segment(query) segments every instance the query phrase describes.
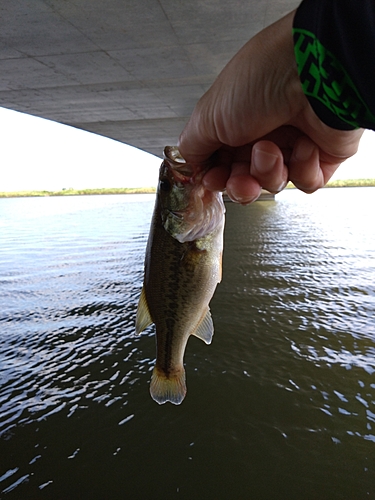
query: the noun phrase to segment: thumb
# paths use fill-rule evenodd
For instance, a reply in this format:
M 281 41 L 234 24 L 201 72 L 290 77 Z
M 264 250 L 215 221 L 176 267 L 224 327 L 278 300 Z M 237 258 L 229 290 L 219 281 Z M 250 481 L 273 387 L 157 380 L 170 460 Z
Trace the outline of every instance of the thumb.
M 207 112 L 202 110 L 205 106 L 204 101 L 207 101 L 207 95 L 204 95 L 197 104 L 186 126 L 180 135 L 178 142 L 178 148 L 182 156 L 187 162 L 200 165 L 204 165 L 214 152 L 220 148 L 222 144 L 217 137 L 213 126 L 213 122 L 207 120 Z

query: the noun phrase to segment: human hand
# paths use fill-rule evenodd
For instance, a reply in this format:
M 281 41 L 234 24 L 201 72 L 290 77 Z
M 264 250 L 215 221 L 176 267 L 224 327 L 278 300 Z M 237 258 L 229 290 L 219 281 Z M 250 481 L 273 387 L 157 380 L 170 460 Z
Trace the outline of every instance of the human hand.
M 288 15 L 259 33 L 246 44 L 225 67 L 211 87 L 198 102 L 188 123 L 180 137 L 178 149 L 187 162 L 204 166 L 209 164 L 211 168 L 202 180 L 206 187 L 212 190 L 225 190 L 234 201 L 245 204 L 253 201 L 259 196 L 262 187 L 274 193 L 282 190 L 290 179 L 297 188 L 308 193 L 313 192 L 326 184 L 340 164 L 356 152 L 363 129 L 345 131 L 333 129 L 324 124 L 314 112 L 303 92 L 297 71 L 293 47 L 292 28 L 295 10 Z

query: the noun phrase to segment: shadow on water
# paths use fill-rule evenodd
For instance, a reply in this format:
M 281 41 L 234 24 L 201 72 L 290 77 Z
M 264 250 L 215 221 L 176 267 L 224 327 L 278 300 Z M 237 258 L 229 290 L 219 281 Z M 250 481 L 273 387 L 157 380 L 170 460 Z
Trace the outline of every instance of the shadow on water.
M 361 499 L 375 495 L 373 451 L 375 444 L 374 317 L 375 237 L 363 236 L 354 216 L 338 229 L 341 222 L 324 214 L 325 193 L 319 202 L 290 193 L 275 202 L 261 202 L 245 208 L 228 203 L 224 258 L 224 275 L 211 304 L 215 327 L 214 342 L 208 347 L 192 336 L 185 355 L 188 395 L 181 406 L 155 404 L 147 392 L 155 355 L 154 327 L 139 337 L 134 336 L 134 318 L 142 281 L 142 264 L 153 198 L 110 197 L 98 207 L 82 198 L 72 210 L 51 200 L 52 216 L 27 227 L 5 216 L 7 240 L 0 248 L 0 280 L 4 294 L 0 299 L 0 363 L 1 377 L 0 400 L 0 498 L 103 499 L 186 499 L 197 498 L 220 499 Z M 23 250 L 23 241 L 29 242 L 32 258 Z M 343 211 L 344 200 L 335 195 Z M 358 247 L 358 237 L 367 243 Z

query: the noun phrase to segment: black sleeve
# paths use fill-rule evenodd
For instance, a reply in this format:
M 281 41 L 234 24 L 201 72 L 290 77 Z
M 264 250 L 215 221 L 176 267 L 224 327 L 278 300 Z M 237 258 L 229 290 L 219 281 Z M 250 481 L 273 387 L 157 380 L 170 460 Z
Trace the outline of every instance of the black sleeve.
M 296 12 L 293 28 L 295 54 L 303 90 L 315 112 L 323 122 L 333 128 L 347 130 L 363 127 L 375 130 L 375 0 L 303 0 Z

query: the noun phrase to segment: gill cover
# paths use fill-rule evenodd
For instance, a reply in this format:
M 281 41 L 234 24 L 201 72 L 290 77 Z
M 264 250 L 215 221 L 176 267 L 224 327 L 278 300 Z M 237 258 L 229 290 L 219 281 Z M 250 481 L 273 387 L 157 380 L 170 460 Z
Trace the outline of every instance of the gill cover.
M 202 184 L 202 179 L 207 170 L 187 164 L 180 154 L 177 147 L 167 146 L 164 150 L 164 160 L 160 168 L 158 191 L 158 195 L 160 199 L 162 223 L 167 232 L 181 243 L 192 241 L 202 238 L 216 229 L 221 222 L 225 211 L 221 193 L 207 190 Z

